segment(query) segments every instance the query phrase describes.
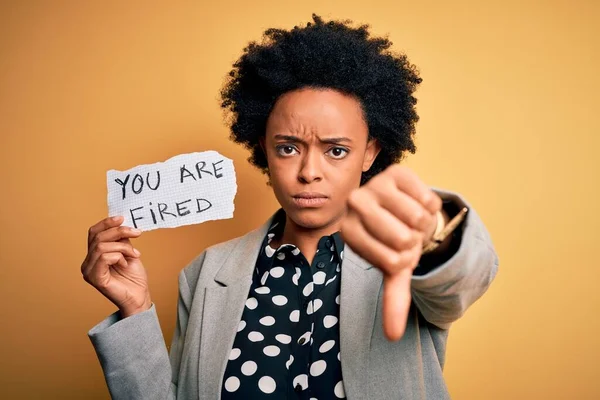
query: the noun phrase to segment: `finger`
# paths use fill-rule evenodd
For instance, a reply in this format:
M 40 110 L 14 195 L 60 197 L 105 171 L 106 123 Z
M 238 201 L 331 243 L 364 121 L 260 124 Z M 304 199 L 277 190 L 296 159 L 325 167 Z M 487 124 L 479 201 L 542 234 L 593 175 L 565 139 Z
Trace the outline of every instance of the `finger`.
M 113 252 L 111 253 L 103 253 L 89 270 L 84 275 L 86 281 L 98 288 L 106 288 L 110 280 L 110 266 L 118 266 L 125 269 L 128 265 L 122 253 L 118 252 Z
M 97 223 L 88 229 L 88 246 L 93 240 L 96 235 L 100 232 L 116 226 L 119 226 L 124 220 L 123 216 L 112 216 L 114 217 L 109 217 L 102 220 Z
M 412 247 L 417 242 L 419 233 L 414 231 L 383 207 L 377 202 L 373 193 L 367 190 L 363 190 L 359 189 L 352 192 L 348 200 L 349 209 L 356 213 L 369 234 L 393 250 L 400 251 Z
M 103 231 L 96 235 L 89 245 L 88 252 L 81 266 L 81 271 L 82 273 L 93 265 L 98 256 L 96 253 L 97 248 L 100 243 L 109 242 L 121 242 L 131 246 L 134 253 L 138 252 L 139 254 L 134 257 L 140 257 L 139 249 L 134 249 L 128 237 L 139 237 L 142 232 L 128 227 L 113 227 L 106 231 Z
M 412 269 L 406 268 L 393 275 L 388 275 L 384 277 L 383 319 L 384 331 L 387 338 L 393 341 L 398 340 L 404 335 L 411 301 L 410 287 L 412 274 Z
M 90 244 L 90 249 L 92 249 L 100 243 L 105 242 L 116 242 L 124 238 L 136 238 L 141 236 L 142 232 L 137 229 L 125 226 L 116 226 L 100 232 L 96 235 Z
M 130 246 L 136 250 L 138 250 L 132 244 L 131 240 L 128 238 L 121 238 L 123 239 L 119 239 L 118 242 L 123 243 Z
M 414 254 L 410 250 L 400 251 L 395 251 L 376 239 L 368 233 L 355 212 L 351 211 L 347 215 L 342 224 L 341 233 L 344 241 L 360 256 L 385 272 L 389 274 L 393 274 L 397 273 L 399 269 L 403 268 L 413 262 Z M 417 243 L 413 248 L 421 246 L 422 238 Z
M 394 179 L 397 188 L 406 193 L 412 197 L 426 208 L 430 213 L 434 214 L 441 209 L 442 201 L 440 197 L 430 188 L 411 170 L 407 167 L 398 164 L 394 164 L 389 167 L 391 170 L 391 175 Z
M 401 338 L 405 332 L 407 320 L 411 302 L 411 295 L 410 291 L 411 287 L 412 272 L 418 263 L 421 253 L 421 248 L 419 244 L 409 251 L 413 257 L 408 267 L 401 269 L 397 274 L 384 276 L 384 291 L 383 310 L 384 330 L 387 337 L 391 340 L 397 340 Z
M 100 242 L 96 247 L 89 257 L 88 262 L 87 268 L 84 268 L 84 273 L 88 269 L 93 267 L 97 262 L 97 260 L 101 258 L 103 254 L 110 253 L 114 253 L 118 252 L 124 256 L 134 258 L 138 258 L 141 256 L 141 252 L 133 247 L 131 244 L 119 242 Z
M 368 188 L 374 192 L 374 197 L 380 205 L 411 228 L 422 232 L 426 232 L 432 224 L 435 215 L 431 213 L 420 203 L 406 193 L 392 186 L 392 183 L 387 184 L 383 183 Z M 386 181 L 391 182 L 391 180 Z
M 132 245 L 131 240 L 128 238 L 122 238 L 117 241 L 123 243 L 130 245 Z

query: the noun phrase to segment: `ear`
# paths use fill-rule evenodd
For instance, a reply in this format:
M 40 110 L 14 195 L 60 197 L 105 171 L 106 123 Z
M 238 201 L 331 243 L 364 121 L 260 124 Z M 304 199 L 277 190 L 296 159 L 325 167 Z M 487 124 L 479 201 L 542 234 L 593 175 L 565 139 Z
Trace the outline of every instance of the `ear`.
M 380 151 L 381 147 L 377 139 L 371 138 L 368 142 L 363 161 L 362 171 L 365 172 L 369 170 Z

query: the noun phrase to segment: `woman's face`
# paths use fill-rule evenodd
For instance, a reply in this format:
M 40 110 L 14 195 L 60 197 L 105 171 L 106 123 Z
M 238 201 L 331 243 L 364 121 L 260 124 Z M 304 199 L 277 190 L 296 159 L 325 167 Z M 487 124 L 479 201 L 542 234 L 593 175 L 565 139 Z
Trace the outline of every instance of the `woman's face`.
M 357 99 L 331 89 L 318 89 L 306 88 L 286 93 L 278 99 L 268 119 L 265 137 L 261 138 L 261 144 L 267 157 L 271 183 L 276 197 L 289 218 L 298 226 L 308 229 L 321 229 L 334 226 L 346 212 L 346 201 L 351 191 L 360 185 L 361 173 L 369 169 L 379 151 L 379 146 L 375 140 L 368 141 L 368 129 L 360 103 Z

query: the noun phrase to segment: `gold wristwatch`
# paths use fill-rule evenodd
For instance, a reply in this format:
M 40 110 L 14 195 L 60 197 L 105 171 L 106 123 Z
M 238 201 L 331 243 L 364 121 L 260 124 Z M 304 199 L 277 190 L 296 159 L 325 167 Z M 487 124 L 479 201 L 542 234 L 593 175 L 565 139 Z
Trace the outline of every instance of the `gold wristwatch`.
M 468 211 L 468 207 L 463 204 L 461 209 L 452 217 L 450 221 L 446 224 L 445 223 L 442 212 L 440 211 L 437 212 L 437 224 L 436 229 L 432 237 L 431 241 L 424 246 L 422 250 L 422 254 L 426 254 L 436 249 L 446 238 L 449 235 L 454 231 L 465 218 Z

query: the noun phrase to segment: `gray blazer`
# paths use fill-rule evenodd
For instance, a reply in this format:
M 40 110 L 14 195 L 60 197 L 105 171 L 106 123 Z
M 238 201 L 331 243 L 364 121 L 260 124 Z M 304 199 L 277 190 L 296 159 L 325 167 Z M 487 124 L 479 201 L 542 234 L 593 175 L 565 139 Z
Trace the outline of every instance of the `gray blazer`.
M 382 327 L 382 273 L 356 254 L 347 246 L 341 268 L 340 323 L 340 355 L 346 396 L 350 399 L 450 399 L 442 374 L 448 329 L 486 290 L 497 273 L 498 258 L 488 232 L 474 209 L 456 192 L 433 188 L 442 197 L 457 196 L 470 207 L 464 226 L 462 241 L 457 253 L 448 261 L 425 275 L 413 276 L 411 285 L 412 301 L 405 334 L 399 342 L 390 342 L 385 338 Z M 115 399 L 219 399 L 225 368 L 252 281 L 252 276 L 260 245 L 273 217 L 260 227 L 240 237 L 209 247 L 180 272 L 177 324 L 169 351 L 165 344 L 154 305 L 149 310 L 121 320 L 116 312 L 91 329 L 88 334 L 100 360 L 111 395 Z

